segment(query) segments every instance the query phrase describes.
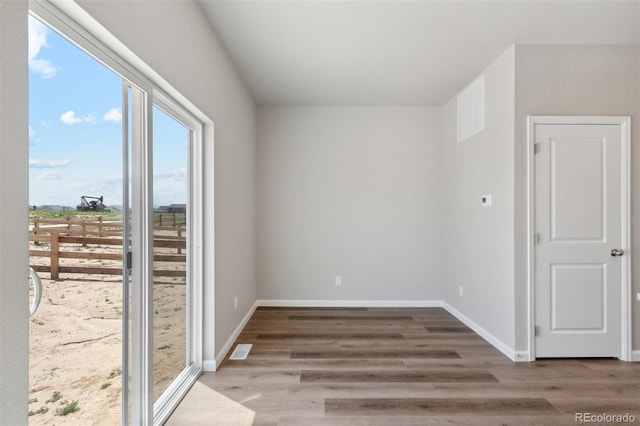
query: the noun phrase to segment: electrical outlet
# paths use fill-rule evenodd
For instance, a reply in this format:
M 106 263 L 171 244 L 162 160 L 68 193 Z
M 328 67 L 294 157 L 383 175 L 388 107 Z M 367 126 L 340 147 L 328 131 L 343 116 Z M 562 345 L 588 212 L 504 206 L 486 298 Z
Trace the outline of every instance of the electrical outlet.
M 335 285 L 337 286 L 341 286 L 342 284 L 342 277 L 340 276 L 336 276 L 335 279 Z
M 462 297 L 463 295 L 463 286 L 459 286 L 459 296 Z
M 637 293 L 636 297 L 639 302 L 640 300 L 640 293 Z
M 238 308 L 238 297 L 236 297 L 238 296 L 234 297 L 234 310 L 237 310 Z

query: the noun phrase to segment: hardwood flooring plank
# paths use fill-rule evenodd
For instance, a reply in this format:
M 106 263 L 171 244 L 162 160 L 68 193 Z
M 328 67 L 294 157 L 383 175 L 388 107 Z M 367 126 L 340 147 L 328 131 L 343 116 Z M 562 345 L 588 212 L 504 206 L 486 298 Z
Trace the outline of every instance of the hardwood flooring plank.
M 438 315 L 440 316 L 432 315 L 414 315 L 412 316 L 415 321 L 431 323 L 437 324 L 442 323 L 446 323 L 458 325 L 464 325 L 464 323 L 458 319 L 451 315 Z
M 466 334 L 460 337 L 459 333 L 453 333 L 449 334 L 443 333 L 428 333 L 426 330 L 419 332 L 412 331 L 403 333 L 403 336 L 406 340 L 416 344 L 423 343 L 429 343 L 441 341 L 451 341 L 456 344 L 460 344 L 464 345 L 470 342 L 488 347 L 493 347 L 479 336 L 473 333 Z
M 210 374 L 215 375 L 216 383 L 225 383 L 225 380 L 238 381 L 244 381 L 274 383 L 293 383 L 298 384 L 300 381 L 300 370 L 263 370 L 255 369 L 248 371 L 238 371 L 233 369 L 229 369 L 223 364 L 216 373 L 205 373 L 201 378 L 205 377 Z
M 377 349 L 355 350 L 351 349 L 341 350 L 293 350 L 291 353 L 291 359 L 339 359 L 360 358 L 364 359 L 395 358 L 405 358 L 409 359 L 416 358 L 438 358 L 440 359 L 461 358 L 456 352 L 451 350 L 422 350 L 397 348 L 384 350 Z
M 323 382 L 327 383 L 358 382 L 368 382 L 374 384 L 378 383 L 397 382 L 409 383 L 414 382 L 423 382 L 427 383 L 440 382 L 493 382 L 498 381 L 492 374 L 485 370 L 470 370 L 464 371 L 446 370 L 430 371 L 426 370 L 386 371 L 383 370 L 357 371 L 313 370 L 302 370 L 300 380 L 302 383 L 307 382 Z
M 275 312 L 302 311 L 342 311 L 346 312 L 359 311 L 366 311 L 370 309 L 366 307 L 347 307 L 349 308 L 341 307 L 258 307 L 255 312 L 261 312 L 270 311 Z
M 406 370 L 406 367 L 402 360 L 394 359 L 361 359 L 355 360 L 351 359 L 345 360 L 333 359 L 329 360 L 307 359 L 298 359 L 293 361 L 290 359 L 253 359 L 249 358 L 245 360 L 228 360 L 225 364 L 226 368 L 241 369 L 253 369 L 257 368 L 264 369 L 319 369 L 317 368 L 348 370 L 387 369 Z
M 525 365 L 521 366 L 517 363 L 512 366 L 492 367 L 488 369 L 503 383 L 516 382 L 529 382 L 533 383 L 542 382 L 547 382 L 582 383 L 586 384 L 593 383 L 638 383 L 639 379 L 638 376 L 631 375 L 623 371 L 603 371 L 591 370 L 584 368 L 569 367 L 554 369 L 538 369 Z
M 289 315 L 289 321 L 363 321 L 405 321 L 414 322 L 413 316 L 405 315 L 330 315 Z
M 202 383 L 196 382 L 189 393 L 185 397 L 179 406 L 165 425 L 172 426 L 209 425 L 215 426 L 219 425 L 223 426 L 236 425 L 234 426 L 252 425 L 255 416 L 255 412 L 245 407 L 241 404 L 219 393 Z
M 249 354 L 248 359 L 254 360 L 259 359 L 275 360 L 284 359 L 289 359 L 291 355 L 292 351 L 291 349 L 283 348 L 280 346 L 274 346 L 266 347 L 254 345 L 251 350 Z M 246 343 L 251 343 L 249 342 L 242 341 L 237 344 Z
M 403 339 L 402 333 L 329 333 L 324 332 L 320 333 L 266 333 L 257 335 L 257 340 L 278 340 L 301 339 L 307 340 L 318 339 L 343 340 L 375 340 L 379 339 L 386 340 L 399 340 Z
M 347 416 L 370 415 L 376 413 L 382 413 L 386 416 L 396 415 L 400 416 L 431 415 L 471 415 L 475 416 L 490 415 L 514 415 L 559 414 L 558 410 L 544 398 L 363 398 L 335 399 L 331 398 L 325 400 L 325 415 L 332 416 Z
M 307 417 L 282 416 L 277 426 L 429 426 L 434 425 L 441 426 L 445 425 L 456 426 L 576 426 L 574 418 L 567 415 L 563 416 L 553 415 L 507 416 L 503 415 L 491 416 L 416 416 L 401 416 L 389 417 L 382 415 L 368 416 L 332 417 L 315 418 Z
M 268 420 L 271 416 L 276 422 L 283 412 L 293 415 L 308 415 L 321 416 L 324 414 L 323 399 L 299 398 L 292 398 L 283 400 L 274 398 L 267 393 L 254 395 L 246 400 L 240 401 L 241 404 L 250 410 L 261 413 L 262 421 Z
M 451 326 L 433 325 L 431 326 L 426 326 L 425 329 L 430 333 L 463 333 L 474 334 L 473 330 L 465 326 Z
M 634 375 L 640 379 L 640 362 L 627 362 L 616 359 L 605 359 L 596 358 L 592 359 L 578 359 L 576 361 L 590 369 L 595 370 L 604 370 L 608 371 L 613 370 L 620 371 L 624 371 Z
M 339 334 L 359 334 L 382 333 L 396 333 L 400 334 L 412 332 L 420 332 L 425 326 L 411 322 L 382 323 L 373 321 L 366 321 L 362 322 L 354 321 L 349 321 L 335 325 L 309 321 L 311 322 L 299 322 L 288 326 L 284 329 L 290 333 L 299 334 L 314 333 L 321 329 L 324 333 Z
M 247 379 L 234 381 L 227 377 L 223 382 L 219 380 L 212 382 L 203 378 L 202 383 L 215 388 L 224 395 L 238 402 L 257 394 L 267 393 L 275 398 L 286 399 L 307 398 L 316 400 L 330 397 L 335 398 L 352 398 L 355 394 L 359 397 L 378 398 L 386 397 L 391 394 L 417 398 L 438 396 L 438 392 L 434 388 L 434 383 L 386 383 L 382 386 L 372 386 L 368 383 L 299 383 L 295 385 L 286 382 L 274 383 L 261 382 L 257 383 Z
M 455 320 L 443 319 L 419 320 L 414 319 L 414 323 L 420 324 L 428 329 L 430 327 L 440 327 L 438 326 L 447 327 L 467 327 L 459 321 Z
M 640 399 L 640 383 L 615 383 L 592 385 L 586 385 L 582 383 L 569 383 L 560 380 L 540 383 L 525 382 L 521 383 L 505 383 L 501 382 L 485 384 L 471 383 L 434 383 L 429 395 L 439 397 L 472 397 L 480 395 L 488 397 L 502 397 L 506 396 L 521 397 L 543 397 L 549 399 L 571 396 L 578 399 L 586 401 L 600 398 L 605 395 L 615 398 L 623 398 Z
M 227 377 L 224 382 L 220 380 L 213 381 L 203 378 L 202 383 L 215 388 L 227 397 L 237 401 L 241 401 L 254 395 L 266 393 L 277 399 L 306 398 L 317 400 L 323 398 L 383 398 L 391 396 L 406 398 L 475 398 L 479 397 L 488 398 L 545 398 L 551 402 L 555 398 L 565 398 L 569 395 L 574 395 L 573 399 L 584 401 L 596 399 L 612 390 L 612 394 L 621 399 L 637 399 L 638 387 L 623 386 L 623 389 L 617 389 L 613 386 L 599 389 L 577 384 L 562 386 L 531 385 L 525 384 L 475 383 L 385 383 L 379 386 L 375 386 L 369 383 L 299 383 L 294 385 L 284 382 L 277 383 L 257 382 L 246 379 L 235 381 Z
M 435 358 L 429 359 L 403 359 L 404 363 L 408 369 L 412 370 L 435 369 L 461 370 L 466 369 L 484 369 L 489 370 L 494 367 L 504 366 L 514 362 L 508 359 L 480 358 L 463 358 L 461 357 L 457 359 L 439 359 Z
M 412 308 L 410 307 L 406 308 L 384 307 L 367 307 L 366 310 L 372 312 L 382 312 L 399 313 L 399 312 L 413 315 L 416 314 L 422 314 L 427 315 L 434 314 L 451 315 L 447 310 L 441 307 L 422 307 Z
M 497 358 L 505 360 L 509 360 L 505 355 L 495 348 L 490 346 L 482 346 L 478 345 L 476 346 L 459 347 L 457 351 L 462 358 L 469 359 L 495 359 Z
M 554 397 L 547 400 L 561 411 L 568 414 L 581 413 L 587 413 L 600 414 L 604 413 L 612 415 L 615 414 L 631 414 L 636 417 L 636 421 L 640 421 L 640 397 L 630 398 L 600 398 L 588 400 L 574 397 L 562 398 L 556 398 Z

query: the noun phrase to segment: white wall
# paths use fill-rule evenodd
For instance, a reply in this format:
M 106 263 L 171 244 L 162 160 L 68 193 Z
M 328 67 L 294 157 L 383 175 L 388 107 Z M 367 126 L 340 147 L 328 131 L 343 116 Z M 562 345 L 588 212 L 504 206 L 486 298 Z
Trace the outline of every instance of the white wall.
M 28 134 L 27 75 L 27 2 L 0 1 L 0 425 L 27 424 L 28 378 L 28 254 L 28 222 Z
M 196 4 L 191 2 L 105 1 L 82 1 L 77 2 L 101 24 L 210 118 L 215 122 L 215 176 L 210 163 L 205 165 L 206 240 L 205 259 L 205 360 L 212 360 L 255 302 L 257 293 L 255 237 L 256 233 L 255 178 L 255 130 L 256 108 L 253 100 L 232 63 Z M 215 264 L 212 250 L 213 198 L 215 188 Z M 208 144 L 204 158 L 213 158 L 211 151 L 214 147 Z M 234 312 L 233 299 L 237 295 L 239 299 L 239 308 Z M 215 346 L 211 327 L 215 316 Z M 211 291 L 215 282 L 215 294 Z
M 526 217 L 527 210 L 526 197 L 527 173 L 526 144 L 527 136 L 526 119 L 528 115 L 614 115 L 631 116 L 632 122 L 631 140 L 632 166 L 632 246 L 629 253 L 632 257 L 634 332 L 634 349 L 640 349 L 640 303 L 635 298 L 635 294 L 640 291 L 640 94 L 640 46 L 516 46 L 516 127 L 515 176 L 516 276 L 517 346 L 521 351 L 527 348 L 526 297 Z
M 456 117 L 457 105 L 455 96 L 444 106 L 443 121 L 441 194 L 442 214 L 440 218 L 442 281 L 444 287 L 445 301 L 490 333 L 509 348 L 514 348 L 514 273 L 513 264 L 514 160 L 514 104 L 515 50 L 512 46 L 484 71 L 485 83 L 485 130 L 461 142 L 457 142 Z M 481 207 L 481 195 L 492 194 L 493 207 Z M 459 297 L 458 286 L 463 286 L 463 296 Z
M 303 107 L 261 107 L 258 112 L 258 201 L 259 299 L 328 300 L 441 300 L 438 258 L 440 221 L 440 109 L 409 107 Z M 335 286 L 334 278 L 342 276 L 342 286 Z

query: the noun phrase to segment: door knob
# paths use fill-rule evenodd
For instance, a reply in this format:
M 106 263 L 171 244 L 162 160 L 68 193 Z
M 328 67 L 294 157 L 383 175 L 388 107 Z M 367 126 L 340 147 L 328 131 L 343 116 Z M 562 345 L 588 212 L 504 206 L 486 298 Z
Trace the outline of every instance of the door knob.
M 36 271 L 30 266 L 30 276 L 33 281 L 34 287 L 34 295 L 32 303 L 30 309 L 30 316 L 32 316 L 37 310 L 41 301 L 42 293 L 42 284 L 40 279 Z
M 614 257 L 618 256 L 622 256 L 624 254 L 624 250 L 620 249 L 612 249 L 611 252 L 611 256 L 615 256 Z

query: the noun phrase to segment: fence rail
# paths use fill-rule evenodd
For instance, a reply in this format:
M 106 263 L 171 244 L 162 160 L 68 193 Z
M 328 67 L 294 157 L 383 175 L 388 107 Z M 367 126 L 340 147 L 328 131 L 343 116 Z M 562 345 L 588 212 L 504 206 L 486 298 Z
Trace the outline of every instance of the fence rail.
M 33 217 L 33 223 L 32 230 L 35 235 L 41 232 L 47 232 L 48 229 L 63 229 L 83 234 L 82 235 L 113 232 L 117 233 L 121 233 L 123 225 L 123 216 L 70 216 L 65 218 L 53 218 Z M 171 229 L 178 229 L 186 227 L 186 215 L 183 213 L 153 213 L 153 223 L 154 229 L 164 228 Z
M 122 244 L 122 222 L 97 220 L 59 219 L 41 219 L 34 222 L 33 233 L 28 239 L 37 247 L 45 246 L 46 248 L 33 248 L 28 251 L 31 258 L 49 258 L 49 265 L 35 264 L 30 265 L 38 272 L 49 272 L 52 279 L 59 279 L 60 274 L 122 275 L 122 266 L 71 265 L 61 264 L 60 259 L 74 259 L 94 261 L 123 261 Z M 171 268 L 172 264 L 186 263 L 186 256 L 184 252 L 186 245 L 185 228 L 181 226 L 154 226 L 154 277 L 186 277 L 186 272 L 182 269 Z M 112 229 L 119 227 L 121 231 L 105 230 L 106 226 Z M 107 246 L 109 251 L 96 251 Z M 85 247 L 94 251 L 84 251 Z

